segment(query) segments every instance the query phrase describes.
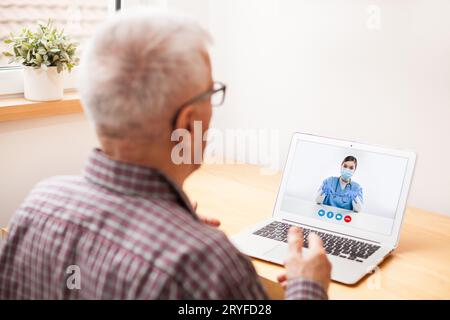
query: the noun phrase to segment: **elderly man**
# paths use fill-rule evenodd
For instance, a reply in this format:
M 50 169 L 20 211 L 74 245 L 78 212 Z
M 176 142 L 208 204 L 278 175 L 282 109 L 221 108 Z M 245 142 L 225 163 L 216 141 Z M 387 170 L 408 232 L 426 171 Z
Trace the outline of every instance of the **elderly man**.
M 210 39 L 207 33 L 193 21 L 176 15 L 143 11 L 118 15 L 101 27 L 93 38 L 83 57 L 81 94 L 85 110 L 95 126 L 101 147 L 91 152 L 82 176 L 63 176 L 47 179 L 35 187 L 15 214 L 10 225 L 10 234 L 0 253 L 0 299 L 266 299 L 266 294 L 250 261 L 235 248 L 223 233 L 214 227 L 220 223 L 216 220 L 203 218 L 198 215 L 182 190 L 183 182 L 200 164 L 185 162 L 175 163 L 172 151 L 178 142 L 171 141 L 171 133 L 177 129 L 193 134 L 194 122 L 201 121 L 203 132 L 208 128 L 212 111 L 212 102 L 222 103 L 226 86 L 212 80 L 210 62 L 207 49 Z M 289 232 L 289 256 L 286 262 L 286 272 L 279 277 L 289 299 L 325 299 L 330 277 L 330 266 L 319 238 L 311 235 L 309 255 L 301 256 L 303 236 L 296 227 Z M 197 152 L 193 136 L 180 142 L 193 154 Z

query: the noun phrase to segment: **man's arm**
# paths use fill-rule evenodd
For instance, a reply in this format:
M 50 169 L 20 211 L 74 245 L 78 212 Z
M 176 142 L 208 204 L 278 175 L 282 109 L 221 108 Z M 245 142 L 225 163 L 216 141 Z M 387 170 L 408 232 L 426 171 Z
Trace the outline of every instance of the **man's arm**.
M 241 280 L 237 283 L 229 282 L 233 287 L 245 285 L 243 291 L 238 290 L 234 290 L 231 299 L 267 299 L 269 298 L 263 287 L 251 261 L 246 257 L 239 253 L 238 253 L 242 262 L 246 265 L 241 274 Z M 318 300 L 327 299 L 327 295 L 322 286 L 318 281 L 303 279 L 298 278 L 287 281 L 286 285 L 285 298 L 287 300 Z
M 277 277 L 282 286 L 286 288 L 286 299 L 328 299 L 327 292 L 331 276 L 331 264 L 326 256 L 322 241 L 318 235 L 313 233 L 309 235 L 309 250 L 307 255 L 302 255 L 303 245 L 303 233 L 301 229 L 296 227 L 291 227 L 288 234 L 288 243 L 289 247 L 288 256 L 285 262 L 286 269 L 284 273 Z
M 308 280 L 299 280 L 293 279 L 295 280 L 287 280 L 287 284 L 285 294 L 285 300 L 327 300 L 328 296 L 326 292 L 323 288 L 321 284 L 316 281 Z
M 185 274 L 185 278 L 180 278 L 178 282 L 183 286 L 182 290 L 186 295 L 192 299 L 245 299 L 250 300 L 267 299 L 269 298 L 262 285 L 251 261 L 234 247 L 225 235 L 220 232 L 220 234 L 216 234 L 213 239 L 209 239 L 207 245 L 199 247 L 197 251 L 189 253 L 189 259 L 188 263 L 184 263 L 183 269 L 188 270 Z M 327 296 L 322 284 L 318 281 L 306 278 L 298 277 L 287 280 L 286 287 L 286 299 L 326 299 Z

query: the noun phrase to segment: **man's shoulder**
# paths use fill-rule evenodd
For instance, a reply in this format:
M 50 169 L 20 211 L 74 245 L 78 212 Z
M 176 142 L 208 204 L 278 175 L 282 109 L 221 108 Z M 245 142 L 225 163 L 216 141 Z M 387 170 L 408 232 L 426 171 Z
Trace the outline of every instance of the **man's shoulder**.
M 48 188 L 51 188 L 67 186 L 73 186 L 86 184 L 86 182 L 81 175 L 57 175 L 59 176 L 54 176 L 46 178 L 40 181 L 32 188 L 31 192 Z
M 57 196 L 58 197 L 70 196 L 74 194 L 75 190 L 80 188 L 84 183 L 82 176 L 71 175 L 73 176 L 65 175 L 61 175 L 59 176 L 54 176 L 46 178 L 36 183 L 31 189 L 28 193 L 21 205 L 21 207 L 29 205 L 31 203 L 35 204 L 37 202 L 44 201 L 49 197 Z

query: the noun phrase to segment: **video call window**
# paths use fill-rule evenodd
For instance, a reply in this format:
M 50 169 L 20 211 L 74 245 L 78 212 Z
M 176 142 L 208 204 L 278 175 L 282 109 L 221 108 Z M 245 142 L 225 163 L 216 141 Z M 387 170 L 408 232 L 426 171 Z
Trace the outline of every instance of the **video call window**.
M 281 210 L 322 220 L 332 223 L 338 223 L 360 229 L 387 235 L 391 234 L 408 162 L 406 158 L 326 144 L 299 140 L 296 147 L 286 186 L 282 200 Z

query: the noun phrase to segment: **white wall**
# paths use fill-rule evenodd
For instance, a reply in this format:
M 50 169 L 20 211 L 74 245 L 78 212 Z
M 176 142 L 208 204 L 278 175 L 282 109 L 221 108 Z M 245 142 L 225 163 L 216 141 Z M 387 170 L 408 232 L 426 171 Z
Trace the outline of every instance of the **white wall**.
M 98 144 L 94 134 L 84 116 L 80 114 L 61 116 L 48 118 L 0 123 L 0 226 L 6 226 L 10 218 L 32 187 L 39 181 L 47 177 L 62 174 L 79 174 L 90 150 Z
M 450 214 L 450 21 L 450 0 L 393 1 L 389 0 L 306 0 L 233 0 L 221 1 L 211 0 L 209 26 L 216 40 L 213 54 L 216 78 L 227 82 L 229 87 L 226 105 L 216 111 L 213 124 L 219 128 L 274 128 L 280 131 L 280 154 L 284 160 L 292 132 L 298 131 L 413 150 L 419 154 L 414 181 L 409 199 L 410 205 L 438 212 Z

